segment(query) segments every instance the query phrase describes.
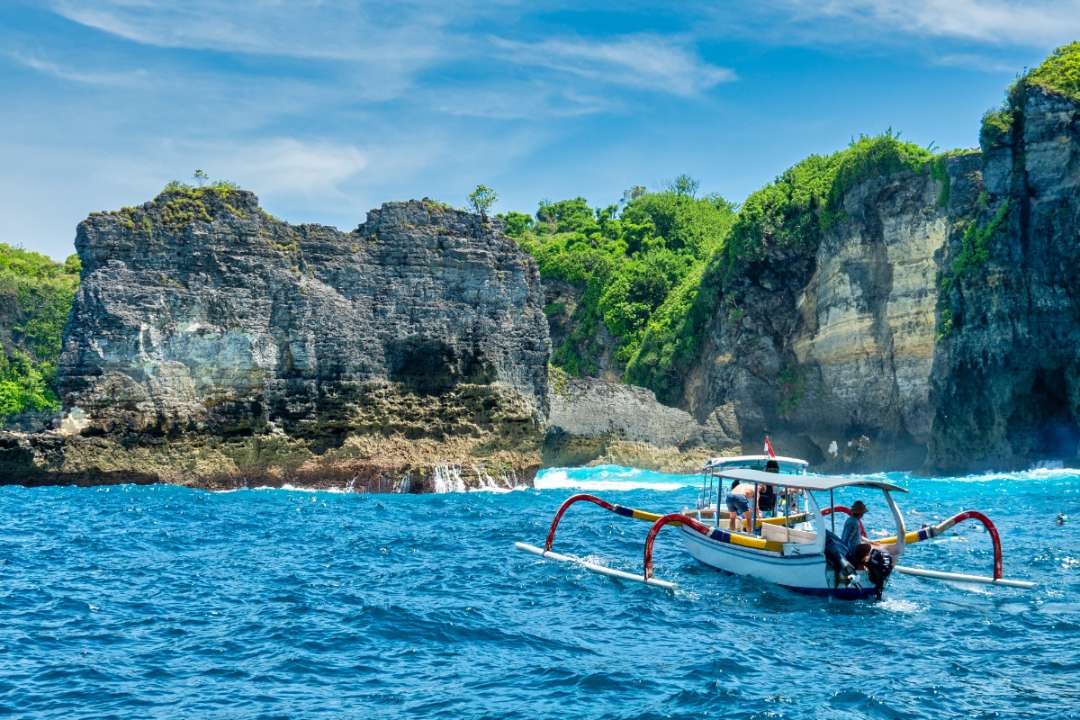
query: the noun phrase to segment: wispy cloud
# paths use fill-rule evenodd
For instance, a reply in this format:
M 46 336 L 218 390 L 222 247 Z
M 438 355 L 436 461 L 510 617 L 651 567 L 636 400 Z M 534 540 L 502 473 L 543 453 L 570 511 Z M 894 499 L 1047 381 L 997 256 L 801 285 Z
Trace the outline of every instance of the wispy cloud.
M 54 0 L 52 7 L 56 13 L 76 23 L 141 44 L 173 48 L 201 49 L 313 59 L 363 61 L 383 61 L 400 64 L 424 63 L 441 55 L 440 43 L 446 15 L 429 11 L 424 5 L 351 2 L 326 3 L 319 0 L 298 0 L 294 2 L 254 2 L 238 3 L 231 0 L 187 0 L 182 3 L 163 4 L 132 0 Z M 383 50 L 392 46 L 396 52 L 393 57 L 384 57 Z
M 1016 63 L 984 53 L 968 52 L 957 52 L 937 55 L 931 57 L 931 62 L 938 66 L 965 68 L 997 73 L 1016 73 L 1021 70 Z
M 340 194 L 341 185 L 366 169 L 369 164 L 369 156 L 364 150 L 354 145 L 322 140 L 305 140 L 288 137 L 277 137 L 244 142 L 182 143 L 183 154 L 188 157 L 202 157 L 201 165 L 214 168 L 217 174 L 269 194 L 324 195 L 328 193 Z
M 155 47 L 285 58 L 304 61 L 341 64 L 363 79 L 356 89 L 358 99 L 383 100 L 399 97 L 411 87 L 416 74 L 452 55 L 458 40 L 444 29 L 450 17 L 421 5 L 350 2 L 327 3 L 316 0 L 289 2 L 234 2 L 230 0 L 191 0 L 166 5 L 135 0 L 53 0 L 52 11 L 72 22 L 138 44 Z
M 142 83 L 150 76 L 144 69 L 138 69 L 127 71 L 102 71 L 82 70 L 60 64 L 39 56 L 25 54 L 17 51 L 7 53 L 8 57 L 17 63 L 40 73 L 66 81 L 94 86 L 113 87 L 131 86 Z
M 813 32 L 823 38 L 829 36 L 834 42 L 865 41 L 867 32 L 873 33 L 873 38 L 908 36 L 952 39 L 993 46 L 1040 46 L 1067 42 L 1080 36 L 1080 0 L 829 0 L 825 2 L 812 2 L 808 0 L 774 0 L 764 5 L 780 11 L 776 18 L 781 26 L 798 26 L 805 32 Z M 847 32 L 839 32 L 838 22 Z
M 579 91 L 571 87 L 557 87 L 555 83 L 537 82 L 519 82 L 509 80 L 478 86 L 470 85 L 426 90 L 416 98 L 435 111 L 451 116 L 481 118 L 496 120 L 525 120 L 541 118 L 571 118 L 622 110 L 623 104 L 619 99 L 593 92 Z
M 697 95 L 723 82 L 734 80 L 736 75 L 732 70 L 707 63 L 685 45 L 672 38 L 649 35 L 634 35 L 608 39 L 556 38 L 533 42 L 524 42 L 495 37 L 490 41 L 500 51 L 504 60 L 520 65 L 535 66 L 603 83 L 688 96 Z

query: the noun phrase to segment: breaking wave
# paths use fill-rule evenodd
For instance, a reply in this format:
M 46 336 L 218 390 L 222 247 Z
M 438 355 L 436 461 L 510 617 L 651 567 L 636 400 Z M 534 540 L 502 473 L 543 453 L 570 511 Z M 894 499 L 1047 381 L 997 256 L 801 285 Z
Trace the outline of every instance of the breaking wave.
M 584 468 L 554 468 L 541 471 L 534 480 L 534 486 L 537 490 L 572 489 L 599 492 L 608 491 L 612 492 L 637 490 L 672 491 L 688 487 L 697 487 L 700 483 L 701 475 L 685 475 L 660 473 L 646 470 L 609 465 Z

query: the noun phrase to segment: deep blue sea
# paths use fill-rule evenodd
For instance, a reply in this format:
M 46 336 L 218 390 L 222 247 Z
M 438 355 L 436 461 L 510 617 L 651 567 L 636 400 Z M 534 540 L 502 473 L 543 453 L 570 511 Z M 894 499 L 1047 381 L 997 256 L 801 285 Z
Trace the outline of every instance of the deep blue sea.
M 682 718 L 1080 718 L 1080 471 L 1041 470 L 1009 475 L 929 479 L 889 475 L 911 491 L 899 499 L 911 526 L 933 523 L 967 507 L 987 512 L 1003 534 L 1006 575 L 1040 582 L 1036 590 L 960 586 L 895 574 L 882 602 L 830 602 L 702 568 L 683 553 L 676 532 L 665 530 L 657 544 L 656 575 L 680 583 L 675 593 L 596 575 L 513 550 L 515 539 L 541 545 L 550 519 L 563 497 L 580 488 L 632 507 L 672 511 L 694 503 L 699 478 L 608 467 L 543 473 L 535 490 L 396 496 L 264 489 L 217 493 L 166 486 L 78 488 L 0 488 L 0 716 L 44 718 Z M 647 526 L 578 504 L 561 524 L 556 549 L 638 572 Z M 965 522 L 944 538 L 910 547 L 902 564 L 990 575 L 992 543 L 977 525 Z M 864 492 L 872 508 L 864 523 L 871 534 L 891 527 L 883 505 Z

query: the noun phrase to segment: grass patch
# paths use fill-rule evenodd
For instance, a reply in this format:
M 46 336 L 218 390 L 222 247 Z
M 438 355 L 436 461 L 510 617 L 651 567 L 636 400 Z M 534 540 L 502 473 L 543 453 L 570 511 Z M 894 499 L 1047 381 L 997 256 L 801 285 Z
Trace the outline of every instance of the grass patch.
M 1080 102 L 1080 41 L 1076 41 L 1058 48 L 1041 64 L 1036 68 L 1028 73 L 1024 79 L 1027 83 L 1070 98 Z
M 154 201 L 160 208 L 162 223 L 173 229 L 185 227 L 195 222 L 212 222 L 215 208 L 219 206 L 231 215 L 242 218 L 245 214 L 232 203 L 239 189 L 236 184 L 226 181 L 219 181 L 203 186 L 193 186 L 176 181 L 169 183 Z

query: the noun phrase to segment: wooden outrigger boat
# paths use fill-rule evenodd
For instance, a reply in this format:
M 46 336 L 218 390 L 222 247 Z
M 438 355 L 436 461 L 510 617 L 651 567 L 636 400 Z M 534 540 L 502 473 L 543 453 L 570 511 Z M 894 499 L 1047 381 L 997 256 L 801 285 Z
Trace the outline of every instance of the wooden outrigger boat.
M 729 573 L 755 577 L 803 593 L 848 599 L 879 598 L 893 570 L 925 578 L 1026 588 L 1035 587 L 1033 582 L 1004 579 L 999 533 L 988 517 L 976 511 L 964 511 L 935 526 L 909 531 L 892 494 L 907 492 L 904 488 L 882 480 L 807 474 L 805 460 L 764 455 L 712 459 L 705 467 L 702 487 L 695 508 L 668 514 L 659 514 L 613 504 L 587 493 L 570 496 L 555 513 L 543 548 L 519 542 L 516 548 L 553 560 L 569 562 L 598 573 L 674 590 L 676 584 L 653 577 L 652 552 L 657 533 L 667 524 L 676 527 L 688 553 L 702 564 Z M 552 550 L 557 527 L 568 508 L 577 502 L 589 502 L 621 516 L 652 523 L 645 542 L 642 574 L 610 568 Z M 907 546 L 939 536 L 958 522 L 970 519 L 985 525 L 994 547 L 994 568 L 992 577 L 895 566 Z M 872 540 L 869 558 L 856 568 L 836 549 L 836 513 L 852 514 L 847 507 L 833 503 L 836 489 L 857 488 L 881 492 L 895 524 L 895 536 Z M 736 519 L 724 506 L 728 482 L 754 485 L 749 522 Z M 758 503 L 761 488 L 773 488 L 776 514 L 767 517 Z

